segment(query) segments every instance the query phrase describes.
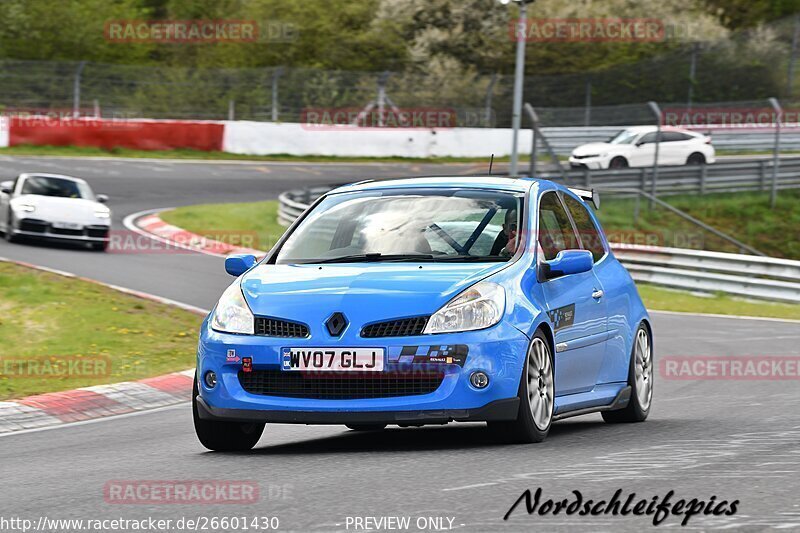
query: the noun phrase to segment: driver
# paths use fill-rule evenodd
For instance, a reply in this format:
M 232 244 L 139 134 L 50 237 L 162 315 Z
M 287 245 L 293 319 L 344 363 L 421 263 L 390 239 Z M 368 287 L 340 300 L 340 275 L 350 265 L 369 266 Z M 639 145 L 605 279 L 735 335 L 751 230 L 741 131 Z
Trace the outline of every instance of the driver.
M 490 254 L 497 257 L 497 255 L 507 257 L 513 255 L 516 251 L 518 243 L 518 234 L 517 209 L 509 209 L 506 213 L 502 231 L 498 235 L 494 243 Z

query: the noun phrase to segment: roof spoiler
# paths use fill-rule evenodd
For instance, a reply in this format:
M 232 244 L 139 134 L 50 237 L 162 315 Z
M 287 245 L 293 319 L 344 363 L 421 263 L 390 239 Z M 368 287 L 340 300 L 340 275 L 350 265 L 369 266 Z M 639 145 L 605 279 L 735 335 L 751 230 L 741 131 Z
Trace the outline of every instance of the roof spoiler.
M 588 191 L 584 189 L 572 188 L 568 188 L 569 191 L 578 196 L 584 201 L 591 202 L 596 210 L 600 210 L 600 202 L 599 193 L 593 190 L 594 189 Z

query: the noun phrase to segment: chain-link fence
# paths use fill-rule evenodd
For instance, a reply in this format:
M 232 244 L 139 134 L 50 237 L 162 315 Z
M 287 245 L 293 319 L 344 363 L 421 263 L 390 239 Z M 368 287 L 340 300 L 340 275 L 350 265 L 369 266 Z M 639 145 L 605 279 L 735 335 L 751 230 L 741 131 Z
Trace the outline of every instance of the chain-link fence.
M 301 122 L 307 109 L 329 108 L 352 109 L 434 108 L 451 110 L 462 127 L 510 127 L 513 76 L 488 73 L 449 73 L 361 72 L 279 67 L 248 69 L 118 65 L 83 62 L 1 60 L 0 65 L 0 111 L 26 110 L 73 113 L 90 116 L 192 119 Z M 538 75 L 529 71 L 524 84 L 525 99 L 541 111 L 542 123 L 579 126 L 621 124 L 642 119 L 636 105 L 625 108 L 626 103 L 652 100 L 690 106 L 705 102 L 762 100 L 774 95 L 790 101 L 794 93 L 795 57 L 800 54 L 794 35 L 800 28 L 800 22 L 790 20 L 772 26 L 769 43 L 759 48 L 750 40 L 729 39 L 715 44 L 691 43 L 649 59 L 601 70 L 561 75 Z M 555 107 L 559 108 L 551 119 L 545 110 Z

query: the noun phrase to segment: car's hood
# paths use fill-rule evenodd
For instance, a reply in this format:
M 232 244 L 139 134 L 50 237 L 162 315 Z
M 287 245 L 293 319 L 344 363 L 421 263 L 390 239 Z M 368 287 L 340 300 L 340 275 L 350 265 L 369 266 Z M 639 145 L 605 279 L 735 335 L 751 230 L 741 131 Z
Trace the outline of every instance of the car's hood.
M 33 195 L 23 195 L 14 199 L 11 203 L 21 203 L 35 206 L 35 211 L 27 216 L 52 222 L 68 222 L 84 224 L 107 224 L 109 219 L 99 219 L 94 214 L 96 210 L 106 210 L 103 204 L 90 200 L 78 198 L 68 198 Z
M 607 152 L 620 150 L 619 149 L 621 145 L 618 145 L 605 142 L 596 142 L 592 143 L 588 143 L 577 147 L 573 150 L 572 155 L 578 156 L 595 155 L 600 155 Z
M 307 265 L 260 265 L 243 276 L 242 289 L 253 314 L 300 321 L 315 327 L 337 311 L 344 313 L 353 324 L 363 324 L 385 319 L 431 314 L 464 289 L 506 266 L 506 263 L 459 264 L 445 263 L 361 263 L 355 264 Z

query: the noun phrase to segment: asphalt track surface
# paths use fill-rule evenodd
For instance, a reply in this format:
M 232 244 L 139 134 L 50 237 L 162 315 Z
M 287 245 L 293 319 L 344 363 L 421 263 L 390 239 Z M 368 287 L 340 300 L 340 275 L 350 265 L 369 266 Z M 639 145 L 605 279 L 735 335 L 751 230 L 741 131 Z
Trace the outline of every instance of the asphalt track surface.
M 522 505 L 505 522 L 502 517 L 525 489 L 543 488 L 543 500 L 570 498 L 573 489 L 594 500 L 610 498 L 618 488 L 647 500 L 674 490 L 676 499 L 739 500 L 738 513 L 732 517 L 694 516 L 687 529 L 800 530 L 800 380 L 721 381 L 660 380 L 657 376 L 653 410 L 646 424 L 606 425 L 598 414 L 557 422 L 542 445 L 499 445 L 482 424 L 467 424 L 354 433 L 341 426 L 268 426 L 257 448 L 250 454 L 218 454 L 206 452 L 195 439 L 188 405 L 137 415 L 0 437 L 0 517 L 79 519 L 277 516 L 282 531 L 357 531 L 346 517 L 408 516 L 415 532 L 418 517 L 444 517 L 444 524 L 465 531 L 530 530 L 640 531 L 652 527 L 652 517 L 572 516 L 528 516 Z M 394 175 L 468 173 L 469 166 L 306 164 L 209 164 L 136 161 L 102 161 L 5 157 L 0 160 L 0 178 L 7 179 L 22 171 L 62 172 L 85 177 L 97 192 L 110 194 L 116 230 L 124 216 L 145 209 L 208 202 L 270 199 L 286 188 Z M 11 245 L 0 241 L 0 256 L 42 265 L 209 308 L 229 281 L 220 258 L 196 254 L 106 254 L 46 245 Z M 654 313 L 656 361 L 668 356 L 800 355 L 800 324 L 787 322 L 701 317 Z M 254 480 L 260 485 L 261 499 L 253 505 L 114 504 L 105 502 L 103 488 L 109 480 Z M 680 518 L 668 517 L 657 529 L 679 529 Z

